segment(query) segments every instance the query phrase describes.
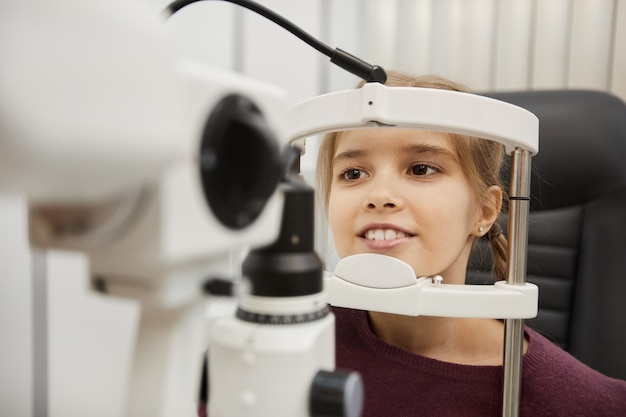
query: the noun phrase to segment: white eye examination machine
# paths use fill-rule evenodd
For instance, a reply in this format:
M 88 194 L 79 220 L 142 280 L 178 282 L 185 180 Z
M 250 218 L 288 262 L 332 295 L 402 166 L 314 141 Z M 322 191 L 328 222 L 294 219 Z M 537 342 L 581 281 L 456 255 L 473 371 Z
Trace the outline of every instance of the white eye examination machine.
M 28 203 L 29 241 L 32 248 L 78 251 L 88 256 L 90 289 L 103 294 L 137 300 L 142 309 L 125 407 L 127 417 L 178 417 L 180 401 L 195 401 L 200 391 L 200 414 L 216 417 L 360 417 L 364 386 L 358 373 L 335 370 L 334 316 L 328 305 L 409 315 L 506 319 L 504 367 L 503 417 L 519 416 L 523 320 L 537 316 L 538 287 L 525 282 L 531 156 L 538 152 L 538 120 L 532 113 L 510 104 L 477 95 L 433 89 L 385 87 L 385 72 L 339 50 L 330 51 L 331 61 L 367 81 L 362 88 L 316 96 L 288 109 L 287 94 L 274 86 L 195 63 L 175 60 L 163 20 L 194 1 L 173 2 L 165 15 L 135 2 L 116 0 L 93 2 L 69 0 L 0 1 L 0 193 L 24 195 Z M 314 250 L 314 190 L 299 178 L 299 159 L 306 138 L 328 132 L 376 127 L 381 129 L 404 127 L 456 133 L 501 142 L 512 157 L 508 234 L 508 280 L 491 285 L 448 285 L 438 277 L 415 277 L 410 266 L 394 258 L 368 254 L 346 257 L 329 273 Z M 204 323 L 208 293 L 235 296 L 237 310 L 210 322 L 208 348 L 181 336 L 189 322 Z M 263 14 L 271 13 L 250 1 L 232 1 Z
M 86 2 L 71 0 L 15 2 L 0 1 L 0 194 L 24 196 L 28 203 L 29 241 L 33 249 L 81 251 L 88 257 L 90 287 L 103 294 L 138 300 L 141 309 L 132 367 L 128 377 L 125 416 L 179 416 L 181 401 L 192 405 L 196 401 L 202 364 L 202 337 L 185 337 L 189 329 L 202 325 L 207 297 L 203 287 L 215 277 L 229 273 L 229 258 L 244 248 L 269 244 L 277 238 L 283 209 L 283 195 L 277 188 L 282 175 L 280 149 L 286 144 L 284 119 L 287 95 L 279 88 L 192 62 L 177 62 L 161 11 L 139 2 L 118 1 Z

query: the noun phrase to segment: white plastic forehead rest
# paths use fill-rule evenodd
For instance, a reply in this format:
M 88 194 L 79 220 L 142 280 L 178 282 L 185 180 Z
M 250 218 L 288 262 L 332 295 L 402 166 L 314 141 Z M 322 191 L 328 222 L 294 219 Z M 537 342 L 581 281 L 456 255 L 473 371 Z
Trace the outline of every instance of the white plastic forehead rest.
M 525 149 L 534 155 L 538 152 L 538 119 L 534 114 L 523 108 L 498 100 L 478 95 L 447 90 L 415 87 L 389 87 L 379 83 L 367 83 L 361 88 L 331 93 L 311 98 L 296 105 L 289 110 L 287 120 L 288 126 L 287 131 L 289 139 L 293 141 L 313 135 L 335 131 L 387 126 L 411 128 L 455 133 L 497 141 L 505 145 L 507 152 L 511 153 L 517 148 Z

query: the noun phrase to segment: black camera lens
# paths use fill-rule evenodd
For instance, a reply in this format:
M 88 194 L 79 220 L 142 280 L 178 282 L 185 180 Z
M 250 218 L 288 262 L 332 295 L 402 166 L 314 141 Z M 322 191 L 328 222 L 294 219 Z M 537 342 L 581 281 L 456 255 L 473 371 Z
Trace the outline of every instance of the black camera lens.
M 200 152 L 200 170 L 202 185 L 207 203 L 217 219 L 226 227 L 237 230 L 247 227 L 257 219 L 280 181 L 282 169 L 278 142 L 259 108 L 250 99 L 236 94 L 224 97 L 213 109 L 204 128 Z

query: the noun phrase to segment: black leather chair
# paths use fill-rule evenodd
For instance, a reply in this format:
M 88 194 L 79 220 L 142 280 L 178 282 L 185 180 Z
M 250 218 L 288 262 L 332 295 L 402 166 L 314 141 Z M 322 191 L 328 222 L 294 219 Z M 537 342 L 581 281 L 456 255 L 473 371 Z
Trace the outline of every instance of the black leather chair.
M 609 376 L 626 379 L 626 105 L 614 95 L 595 91 L 562 90 L 558 91 L 533 91 L 484 94 L 526 108 L 538 116 L 540 132 L 539 152 L 533 159 L 527 269 L 527 281 L 537 284 L 540 288 L 538 317 L 527 323 L 593 368 Z M 485 241 L 480 241 L 476 248 L 469 265 L 469 282 L 484 282 L 490 280 L 490 261 Z M 508 171 L 503 172 L 503 178 L 508 179 Z

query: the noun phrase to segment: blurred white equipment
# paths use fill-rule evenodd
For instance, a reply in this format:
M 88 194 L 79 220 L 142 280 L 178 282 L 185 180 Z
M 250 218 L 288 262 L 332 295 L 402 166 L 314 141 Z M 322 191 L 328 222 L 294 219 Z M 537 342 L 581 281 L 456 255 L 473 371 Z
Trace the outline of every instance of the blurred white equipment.
M 134 298 L 142 303 L 140 330 L 128 396 L 127 416 L 177 416 L 196 402 L 204 346 L 190 346 L 189 340 L 175 338 L 178 329 L 190 320 L 203 321 L 203 284 L 225 264 L 232 250 L 271 243 L 277 237 L 283 208 L 283 196 L 276 188 L 282 174 L 279 148 L 283 146 L 286 93 L 261 83 L 188 63 L 175 64 L 161 16 L 144 4 L 119 0 L 87 3 L 76 0 L 0 2 L 0 192 L 25 194 L 29 202 L 32 246 L 82 251 L 88 255 L 93 286 L 101 292 Z M 320 361 L 333 366 L 333 345 Z

